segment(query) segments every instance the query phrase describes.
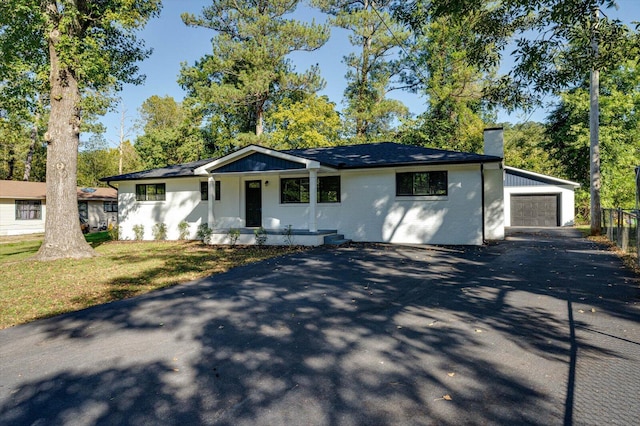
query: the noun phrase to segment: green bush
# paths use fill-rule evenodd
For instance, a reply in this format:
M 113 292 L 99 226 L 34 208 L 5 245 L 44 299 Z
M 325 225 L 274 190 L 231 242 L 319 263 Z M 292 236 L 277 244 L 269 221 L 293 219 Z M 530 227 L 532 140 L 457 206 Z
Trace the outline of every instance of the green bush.
M 208 224 L 207 223 L 203 223 L 198 226 L 198 229 L 196 233 L 196 238 L 203 241 L 205 244 L 209 244 L 213 233 L 213 230 L 209 228 Z
M 155 240 L 166 240 L 167 236 L 167 227 L 165 223 L 157 223 L 153 226 L 152 231 L 152 233 Z
M 236 228 L 230 228 L 227 235 L 229 239 L 231 247 L 235 246 L 240 235 L 240 230 Z
M 121 233 L 121 227 L 118 225 L 114 225 L 110 224 L 107 232 L 111 240 L 115 241 L 119 240 L 119 236 Z
M 254 230 L 254 233 L 256 241 L 256 245 L 261 246 L 265 245 L 267 240 L 267 235 L 266 230 L 262 227 L 259 228 Z
M 183 220 L 178 225 L 179 235 L 179 239 L 182 240 L 188 239 L 190 231 L 190 226 L 187 222 Z
M 135 240 L 139 241 L 144 239 L 144 225 L 140 224 L 138 225 L 134 225 L 133 227 L 133 231 L 135 235 Z
M 290 247 L 294 245 L 294 236 L 293 232 L 292 225 L 287 225 L 284 230 L 283 233 L 283 237 L 284 243 Z

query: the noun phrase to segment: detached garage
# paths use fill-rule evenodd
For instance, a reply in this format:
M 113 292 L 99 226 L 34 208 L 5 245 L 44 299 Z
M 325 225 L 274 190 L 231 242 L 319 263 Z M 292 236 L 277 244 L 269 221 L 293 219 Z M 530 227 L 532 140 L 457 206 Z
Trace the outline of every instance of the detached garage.
M 515 168 L 505 166 L 505 180 L 504 184 L 505 198 L 505 226 L 526 226 L 545 227 L 570 226 L 574 224 L 575 205 L 574 200 L 574 190 L 581 185 L 577 183 Z

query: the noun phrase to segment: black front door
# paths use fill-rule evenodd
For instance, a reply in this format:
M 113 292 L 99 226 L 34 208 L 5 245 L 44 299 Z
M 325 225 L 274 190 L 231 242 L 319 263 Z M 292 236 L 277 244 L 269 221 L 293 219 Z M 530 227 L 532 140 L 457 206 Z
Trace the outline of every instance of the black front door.
M 246 223 L 245 227 L 259 227 L 262 225 L 261 204 L 262 197 L 261 192 L 261 181 L 246 181 L 245 184 Z

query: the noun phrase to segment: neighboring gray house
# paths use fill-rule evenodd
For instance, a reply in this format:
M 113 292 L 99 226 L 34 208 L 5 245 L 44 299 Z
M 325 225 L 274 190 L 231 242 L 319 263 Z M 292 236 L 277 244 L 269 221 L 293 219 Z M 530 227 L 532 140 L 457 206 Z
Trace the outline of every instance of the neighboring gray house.
M 43 233 L 45 229 L 46 215 L 46 182 L 32 182 L 0 180 L 0 235 L 16 235 L 38 233 Z M 112 188 L 77 188 L 79 215 L 89 224 L 91 232 L 109 224 L 116 225 L 118 214 L 117 210 L 118 202 L 117 191 Z

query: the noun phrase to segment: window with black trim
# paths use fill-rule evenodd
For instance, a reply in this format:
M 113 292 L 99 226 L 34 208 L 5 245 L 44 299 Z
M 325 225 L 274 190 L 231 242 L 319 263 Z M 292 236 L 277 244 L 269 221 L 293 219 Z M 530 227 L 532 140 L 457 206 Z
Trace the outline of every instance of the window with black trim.
M 103 207 L 103 211 L 106 213 L 118 212 L 118 205 L 117 201 L 105 201 Z
M 15 203 L 16 210 L 15 213 L 15 220 L 40 220 L 42 217 L 42 204 L 40 200 L 16 200 Z
M 136 184 L 136 201 L 165 201 L 166 197 L 166 191 L 165 184 Z
M 296 203 L 309 203 L 309 178 L 281 178 L 281 204 Z M 340 195 L 341 191 L 340 184 L 340 176 L 329 176 L 327 177 L 319 177 L 317 181 L 317 199 L 318 203 L 336 203 L 340 202 Z
M 317 197 L 319 203 L 339 203 L 340 201 L 341 188 L 340 181 L 340 176 L 328 176 L 326 177 L 319 177 L 318 180 L 318 199 Z
M 208 182 L 200 182 L 200 186 L 201 200 L 203 201 L 208 200 Z M 219 201 L 221 196 L 221 185 L 220 181 L 215 181 L 214 189 L 215 191 L 215 195 L 214 200 Z
M 429 195 L 427 196 L 441 195 L 446 196 L 448 191 L 448 175 L 447 171 L 429 171 L 425 172 L 396 173 L 396 196 L 412 196 Z
M 309 178 L 281 178 L 281 204 L 294 203 L 309 203 Z

